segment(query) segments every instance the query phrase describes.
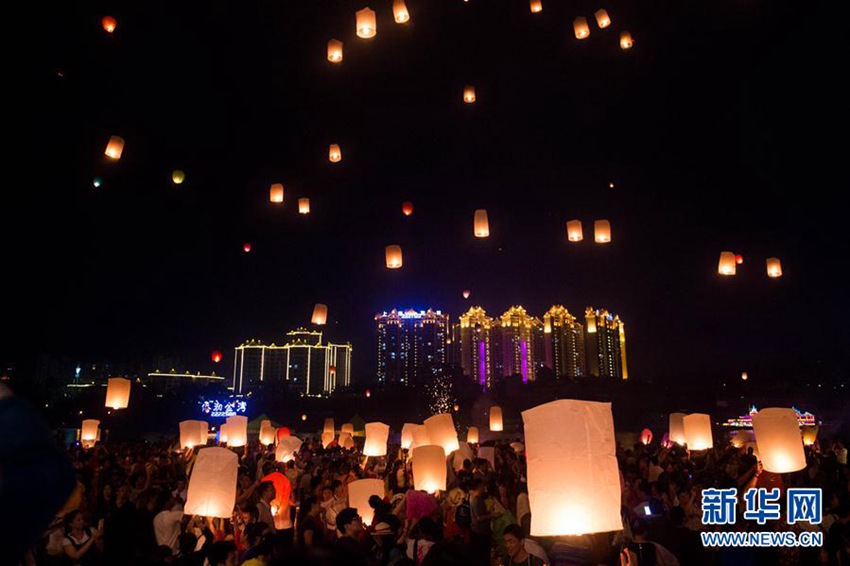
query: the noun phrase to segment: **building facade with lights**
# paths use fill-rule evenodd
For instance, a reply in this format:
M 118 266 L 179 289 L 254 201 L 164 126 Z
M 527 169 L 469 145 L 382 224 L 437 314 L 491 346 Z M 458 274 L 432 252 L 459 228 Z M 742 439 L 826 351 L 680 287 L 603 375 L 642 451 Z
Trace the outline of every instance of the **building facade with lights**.
M 495 321 L 492 331 L 493 353 L 493 374 L 499 376 L 521 375 L 523 382 L 536 380 L 536 374 L 541 364 L 542 354 L 542 340 L 543 328 L 541 320 L 529 315 L 522 306 L 513 306 Z
M 412 309 L 404 310 L 395 309 L 375 315 L 378 338 L 377 374 L 380 383 L 397 383 L 407 385 L 415 385 L 425 383 L 449 361 L 448 346 L 450 341 L 449 332 L 449 315 L 443 313 L 439 310 L 416 311 Z
M 263 385 L 269 384 L 278 385 L 283 384 L 299 394 L 309 396 L 319 396 L 332 393 L 336 388 L 350 386 L 351 357 L 352 349 L 350 344 L 322 343 L 322 332 L 298 329 L 287 333 L 287 341 L 283 346 L 266 345 L 256 340 L 250 340 L 235 348 L 234 368 L 232 389 L 235 394 L 246 394 Z
M 545 365 L 552 369 L 556 377 L 565 377 L 574 378 L 586 376 L 585 344 L 584 339 L 584 327 L 563 305 L 554 305 L 543 315 L 544 339 L 544 355 Z
M 489 387 L 493 378 L 492 355 L 492 330 L 495 325 L 494 319 L 488 316 L 482 307 L 472 307 L 467 312 L 460 316 L 460 321 L 455 332 L 455 342 L 459 341 L 460 345 L 458 349 L 459 353 L 460 364 L 465 374 L 471 377 L 482 387 Z
M 613 315 L 604 309 L 595 309 L 588 307 L 585 313 L 585 340 L 587 371 L 588 375 L 598 377 L 610 377 L 618 379 L 628 379 L 628 370 L 626 360 L 626 342 L 624 324 L 617 315 Z

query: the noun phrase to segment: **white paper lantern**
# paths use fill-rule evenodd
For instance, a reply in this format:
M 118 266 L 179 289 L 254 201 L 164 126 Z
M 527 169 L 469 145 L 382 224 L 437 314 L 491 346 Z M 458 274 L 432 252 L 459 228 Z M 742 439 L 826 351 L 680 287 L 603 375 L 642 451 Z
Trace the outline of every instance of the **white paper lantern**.
M 356 12 L 356 35 L 361 38 L 367 39 L 375 37 L 376 33 L 376 15 L 374 11 L 367 7 L 366 7 Z
M 287 462 L 293 459 L 300 449 L 302 444 L 302 440 L 295 436 L 281 437 L 275 451 L 275 459 L 279 462 Z
M 209 426 L 207 421 L 197 421 L 199 428 L 199 433 L 198 437 L 199 441 L 199 445 L 205 446 L 207 444 L 209 433 Z
M 355 443 L 353 439 L 352 435 L 346 432 L 341 432 L 338 441 L 339 446 L 345 449 L 350 449 L 355 447 Z
M 501 407 L 497 406 L 491 406 L 490 409 L 489 421 L 489 425 L 490 431 L 498 432 L 503 431 L 503 424 L 502 411 Z
M 228 435 L 227 433 L 228 425 L 224 422 L 219 428 L 219 432 L 218 441 L 222 444 L 227 443 L 227 439 Z
M 375 494 L 382 499 L 386 496 L 386 491 L 384 481 L 380 479 L 362 479 L 351 482 L 347 486 L 349 507 L 355 508 L 362 519 L 364 525 L 369 526 L 373 522 L 374 511 L 369 504 L 369 498 Z
M 474 426 L 469 426 L 467 434 L 467 443 L 472 444 L 477 444 L 479 441 L 479 433 L 478 428 Z
M 323 433 L 328 433 L 335 434 L 335 424 L 333 418 L 326 418 L 324 422 L 323 429 Z
M 109 378 L 106 394 L 105 406 L 116 410 L 128 407 L 131 387 L 131 383 L 128 379 L 117 377 L 119 378 Z
M 327 321 L 328 309 L 327 305 L 323 304 L 315 304 L 314 309 L 311 321 L 313 324 L 320 325 L 325 325 Z
M 425 425 L 430 443 L 442 446 L 446 454 L 448 454 L 458 449 L 459 444 L 451 413 L 443 413 L 432 416 L 425 420 Z
M 326 448 L 334 441 L 335 435 L 333 432 L 324 432 L 321 437 L 321 440 L 323 448 Z
M 389 433 L 389 426 L 380 422 L 374 422 L 370 423 L 366 423 L 365 428 L 366 436 L 363 453 L 366 456 L 385 456 L 387 453 L 387 444 Z
M 669 414 L 669 424 L 668 439 L 680 445 L 684 445 L 686 441 L 685 437 L 683 420 L 686 415 L 687 414 L 678 412 Z
M 354 435 L 354 428 L 352 423 L 346 423 L 342 425 L 341 430 L 341 434 L 346 433 L 352 436 Z
M 412 459 L 412 451 L 417 447 L 431 444 L 430 438 L 426 426 L 424 425 L 414 425 L 412 432 L 412 441 L 409 450 L 409 455 Z
M 764 408 L 752 417 L 752 423 L 756 441 L 763 466 L 766 471 L 777 473 L 788 473 L 803 470 L 806 466 L 806 460 L 800 428 L 795 411 L 790 408 Z
M 269 445 L 274 444 L 276 435 L 276 428 L 272 426 L 269 420 L 264 420 L 261 424 L 259 435 L 260 444 L 265 445 Z
M 95 419 L 87 419 L 82 421 L 80 439 L 83 442 L 93 443 L 97 441 L 99 434 L 99 429 L 100 421 Z
M 622 530 L 620 478 L 615 452 L 615 439 L 611 404 L 576 400 L 558 400 L 522 412 L 528 456 L 528 488 L 531 513 L 531 535 L 544 536 L 576 535 Z
M 712 448 L 713 443 L 710 414 L 693 413 L 688 415 L 683 418 L 683 422 L 685 441 L 689 450 L 703 450 Z
M 238 415 L 229 417 L 225 420 L 228 427 L 227 445 L 231 447 L 241 447 L 247 445 L 247 427 L 248 417 Z
M 431 493 L 446 489 L 446 478 L 447 474 L 446 463 L 446 453 L 441 445 L 425 445 L 414 448 L 412 464 L 414 488 Z
M 405 423 L 402 428 L 401 435 L 401 449 L 409 449 L 413 441 L 413 430 L 418 426 L 423 426 L 413 423 Z
M 179 422 L 180 442 L 181 447 L 185 449 L 191 449 L 198 445 L 202 444 L 201 433 L 201 421 L 193 420 L 187 420 Z
M 189 480 L 184 515 L 198 515 L 204 517 L 231 518 L 235 506 L 238 469 L 238 456 L 233 452 L 225 448 L 215 447 L 201 449 L 197 454 Z

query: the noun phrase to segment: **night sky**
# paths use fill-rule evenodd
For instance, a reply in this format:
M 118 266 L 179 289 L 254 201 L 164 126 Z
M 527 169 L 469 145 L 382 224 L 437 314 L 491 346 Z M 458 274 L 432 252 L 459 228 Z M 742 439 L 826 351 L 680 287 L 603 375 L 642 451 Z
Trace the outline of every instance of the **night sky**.
M 26 367 L 43 354 L 121 361 L 164 355 L 181 357 L 193 371 L 214 370 L 208 353 L 221 348 L 227 356 L 218 371 L 229 375 L 233 346 L 250 337 L 282 343 L 285 331 L 308 323 L 315 302 L 329 304 L 329 338 L 354 343 L 355 380 L 374 377 L 376 312 L 396 307 L 438 308 L 456 315 L 478 303 L 494 316 L 519 303 L 538 316 L 556 302 L 581 315 L 587 305 L 606 307 L 626 321 L 630 376 L 660 380 L 709 378 L 744 371 L 768 379 L 817 367 L 848 367 L 848 332 L 846 204 L 846 144 L 837 117 L 846 111 L 846 93 L 839 88 L 843 34 L 823 3 L 741 2 L 545 2 L 542 14 L 530 14 L 527 0 L 408 0 L 411 23 L 393 24 L 389 0 L 370 4 L 378 13 L 378 37 L 365 41 L 354 36 L 354 14 L 362 1 L 206 2 L 61 3 L 44 10 L 20 54 L 27 68 L 22 112 L 27 121 L 28 177 L 22 184 L 8 180 L 2 193 L 4 309 L 1 359 Z M 736 278 L 717 276 L 717 258 L 723 249 L 745 256 Z M 492 237 L 480 241 L 471 235 L 474 209 L 488 209 Z M 596 218 L 611 219 L 614 243 L 602 247 L 591 240 Z M 387 271 L 382 254 L 389 243 L 403 246 L 404 269 Z M 110 134 L 127 140 L 121 161 L 108 163 L 102 154 Z M 572 217 L 584 221 L 585 242 L 568 245 L 564 225 Z M 344 41 L 344 62 L 338 67 L 325 60 L 330 37 Z M 576 41 L 570 22 L 580 14 L 590 20 L 590 38 Z M 287 187 L 282 209 L 267 202 L 270 183 Z M 781 258 L 784 277 L 767 279 L 765 257 Z M 614 23 L 601 31 L 592 18 L 597 8 L 606 8 Z M 477 103 L 466 106 L 460 97 L 465 84 L 476 85 Z M 343 163 L 327 162 L 328 143 L 342 145 Z M 624 52 L 617 42 L 621 30 L 631 31 L 636 46 Z M 110 13 L 119 23 L 112 37 L 103 31 L 99 20 Z M 312 214 L 297 215 L 297 197 L 311 198 Z M 185 184 L 171 184 L 172 168 L 186 171 Z M 414 216 L 401 215 L 404 200 L 414 202 Z

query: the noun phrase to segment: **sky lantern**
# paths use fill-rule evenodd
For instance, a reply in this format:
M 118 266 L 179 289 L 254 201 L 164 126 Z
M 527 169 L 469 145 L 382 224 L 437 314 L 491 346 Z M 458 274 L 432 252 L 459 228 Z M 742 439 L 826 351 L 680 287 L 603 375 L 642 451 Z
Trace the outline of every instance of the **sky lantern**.
M 401 449 L 409 449 L 413 440 L 413 430 L 418 426 L 422 426 L 414 423 L 405 423 L 402 428 L 401 435 Z
M 228 438 L 227 442 L 229 447 L 238 447 L 245 446 L 247 442 L 247 424 L 248 420 L 246 416 L 238 415 L 226 418 L 226 423 L 228 426 Z
M 103 17 L 101 21 L 103 29 L 108 33 L 111 34 L 114 32 L 117 27 L 117 22 L 115 18 L 107 15 Z
M 611 403 L 606 403 L 563 399 L 538 406 L 522 412 L 527 452 L 527 485 L 532 516 L 530 530 L 532 536 L 576 535 L 622 530 L 620 477 L 615 452 L 615 438 Z
M 806 468 L 806 460 L 804 447 L 796 412 L 791 408 L 766 408 L 761 410 L 752 417 L 752 422 L 755 439 L 762 464 L 766 471 L 780 474 L 798 471 Z
M 222 352 L 217 350 L 216 350 L 212 352 L 211 357 L 212 361 L 216 363 L 218 363 L 222 360 L 223 356 Z
M 420 446 L 432 444 L 428 432 L 427 427 L 423 424 L 418 424 L 412 426 L 412 441 L 409 448 L 412 455 L 412 450 Z
M 623 31 L 620 35 L 620 46 L 624 51 L 633 47 L 633 39 L 631 34 L 627 31 Z
M 197 421 L 199 429 L 199 434 L 198 438 L 202 446 L 206 445 L 208 440 L 209 430 L 209 425 L 207 421 L 201 421 Z
M 430 443 L 442 446 L 447 455 L 458 449 L 459 445 L 451 413 L 441 413 L 428 418 L 424 422 Z
M 417 447 L 412 450 L 412 466 L 414 489 L 432 493 L 446 489 L 446 477 L 447 473 L 446 460 L 446 453 L 443 447 L 439 445 L 426 445 Z
M 333 442 L 335 438 L 335 432 L 322 432 L 321 439 L 322 447 L 326 449 Z
M 586 18 L 582 16 L 575 18 L 573 23 L 575 35 L 577 39 L 583 39 L 589 36 L 589 27 Z
M 365 397 L 368 398 L 372 397 L 371 396 L 371 392 L 370 389 L 366 389 L 365 393 Z
M 479 441 L 479 433 L 478 428 L 474 426 L 469 426 L 467 433 L 467 438 L 466 442 L 469 444 L 477 444 Z
M 225 448 L 217 447 L 209 447 L 199 451 L 195 459 L 188 485 L 186 502 L 184 506 L 184 513 L 189 516 L 196 515 L 204 517 L 231 518 L 236 501 L 238 466 L 238 458 L 237 454 Z
M 219 426 L 219 430 L 218 441 L 222 444 L 227 443 L 228 439 L 228 426 L 225 422 Z
M 122 154 L 125 144 L 124 139 L 118 136 L 113 135 L 109 139 L 105 152 L 106 156 L 113 160 L 119 160 Z
M 404 0 L 393 0 L 393 11 L 394 19 L 397 24 L 402 24 L 406 23 L 410 20 L 410 16 Z
M 87 419 L 82 421 L 80 437 L 81 442 L 92 443 L 96 442 L 98 436 L 100 421 L 95 419 Z
M 275 440 L 276 433 L 276 429 L 272 426 L 270 420 L 267 419 L 262 421 L 259 433 L 259 438 L 260 444 L 265 445 L 269 445 L 274 444 Z
M 306 414 L 302 414 L 301 419 L 302 421 L 306 421 L 307 420 L 307 416 Z
M 402 211 L 405 216 L 411 216 L 413 213 L 413 203 L 409 201 L 405 201 L 402 206 Z
M 810 446 L 814 445 L 817 439 L 819 428 L 817 425 L 811 425 L 802 427 L 802 438 L 804 446 Z
M 365 431 L 366 437 L 363 452 L 364 456 L 385 456 L 387 453 L 387 445 L 390 427 L 384 423 L 378 422 L 365 423 Z
M 743 381 L 747 381 L 748 379 L 748 373 L 746 372 L 742 372 L 741 374 L 741 378 Z
M 328 310 L 327 305 L 323 304 L 316 304 L 314 307 L 311 323 L 318 325 L 325 325 L 327 321 L 327 314 Z
M 300 449 L 302 444 L 302 440 L 295 436 L 287 436 L 282 438 L 281 438 L 275 450 L 275 460 L 279 462 L 287 462 L 293 459 Z
M 356 35 L 361 38 L 367 39 L 375 37 L 377 24 L 376 23 L 376 15 L 374 11 L 367 7 L 366 7 L 356 12 Z
M 329 39 L 327 47 L 327 59 L 332 63 L 341 63 L 343 59 L 343 44 L 341 41 L 334 39 Z
M 284 197 L 284 188 L 283 184 L 279 183 L 275 183 L 270 186 L 270 191 L 269 196 L 270 202 L 275 203 L 283 203 Z
M 538 13 L 542 12 L 543 9 L 542 0 L 530 0 L 530 9 L 531 13 Z
M 743 264 L 744 259 L 742 255 L 740 254 L 736 254 L 735 257 L 735 261 L 737 265 L 739 265 Z
M 685 442 L 690 451 L 712 449 L 713 443 L 710 414 L 694 413 L 683 417 L 683 423 Z
M 329 417 L 325 419 L 323 426 L 323 433 L 329 433 L 327 432 L 334 433 L 335 431 L 335 426 L 334 419 Z
M 201 421 L 193 420 L 186 420 L 179 423 L 180 441 L 181 448 L 186 449 L 191 449 L 199 445 L 206 444 L 202 442 L 201 433 Z
M 489 413 L 489 427 L 490 431 L 498 432 L 503 431 L 503 418 L 502 411 L 501 407 L 497 406 L 491 406 Z
M 338 441 L 338 445 L 344 449 L 348 450 L 356 446 L 351 433 L 342 433 L 341 431 Z
M 474 213 L 474 234 L 476 238 L 487 238 L 490 234 L 488 218 L 486 209 L 477 209 Z
M 252 248 L 252 244 L 249 242 L 247 242 L 243 244 L 243 250 L 245 253 L 249 253 L 250 252 Z
M 310 213 L 310 198 L 298 198 L 298 206 L 299 214 L 305 215 Z
M 578 242 L 583 240 L 583 235 L 582 224 L 580 220 L 571 220 L 566 222 L 566 227 L 567 231 L 568 241 L 573 242 Z
M 371 496 L 375 495 L 383 500 L 386 494 L 384 481 L 381 479 L 363 479 L 356 480 L 347 484 L 349 506 L 355 508 L 366 526 L 371 525 L 374 514 L 374 510 L 369 504 L 369 500 Z
M 653 437 L 652 433 L 648 428 L 644 428 L 640 435 L 640 442 L 645 445 L 649 445 L 651 442 Z
M 340 433 L 346 433 L 353 436 L 354 434 L 354 427 L 352 423 L 344 423 L 341 427 L 340 431 L 342 432 Z
M 108 379 L 108 384 L 106 393 L 105 406 L 116 410 L 120 409 L 127 408 L 129 401 L 131 386 L 130 380 L 123 378 L 117 377 Z
M 766 261 L 767 273 L 770 278 L 778 278 L 782 276 L 782 272 L 781 263 L 778 258 L 768 258 Z
M 329 144 L 329 161 L 333 163 L 339 163 L 342 159 L 341 150 L 339 144 Z
M 669 440 L 678 444 L 683 445 L 685 444 L 684 426 L 683 420 L 686 414 L 677 412 L 678 413 L 671 413 L 669 417 L 669 431 L 668 436 Z
M 610 222 L 604 219 L 602 220 L 596 220 L 594 223 L 594 234 L 596 243 L 602 243 L 602 244 L 611 242 L 611 229 Z
M 736 267 L 735 254 L 728 251 L 724 251 L 720 253 L 718 265 L 718 274 L 726 276 L 731 276 L 736 274 Z
M 102 181 L 101 177 L 94 177 L 92 183 L 94 187 L 94 188 L 98 188 L 102 185 Z
M 181 170 L 177 169 L 172 172 L 172 181 L 175 185 L 179 185 L 183 183 L 185 179 L 185 172 Z
M 463 291 L 462 295 L 464 299 L 468 299 L 469 298 L 471 294 L 470 289 L 469 291 L 468 289 Z
M 464 86 L 463 95 L 463 101 L 468 104 L 475 103 L 476 99 L 475 87 L 471 85 Z
M 386 267 L 390 269 L 396 269 L 401 268 L 403 264 L 402 251 L 401 247 L 398 245 L 390 245 L 385 248 Z
M 597 23 L 599 28 L 603 29 L 608 27 L 611 23 L 611 21 L 606 10 L 604 9 L 598 9 L 594 14 Z

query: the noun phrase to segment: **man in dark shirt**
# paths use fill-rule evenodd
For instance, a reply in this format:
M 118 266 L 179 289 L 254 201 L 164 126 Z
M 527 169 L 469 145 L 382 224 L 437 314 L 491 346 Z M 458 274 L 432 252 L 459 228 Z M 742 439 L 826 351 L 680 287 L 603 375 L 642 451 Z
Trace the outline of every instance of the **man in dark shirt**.
M 366 548 L 360 541 L 360 537 L 363 530 L 362 518 L 359 515 L 356 509 L 350 507 L 340 510 L 336 517 L 336 524 L 340 535 L 335 544 L 341 563 L 364 566 L 372 566 L 374 563 Z
M 491 526 L 491 520 L 499 516 L 499 513 L 489 513 L 485 502 L 486 494 L 484 487 L 484 480 L 477 479 L 472 482 L 470 493 L 470 508 L 471 516 L 470 541 L 475 559 L 475 564 L 488 565 L 490 561 L 491 539 L 492 535 Z

